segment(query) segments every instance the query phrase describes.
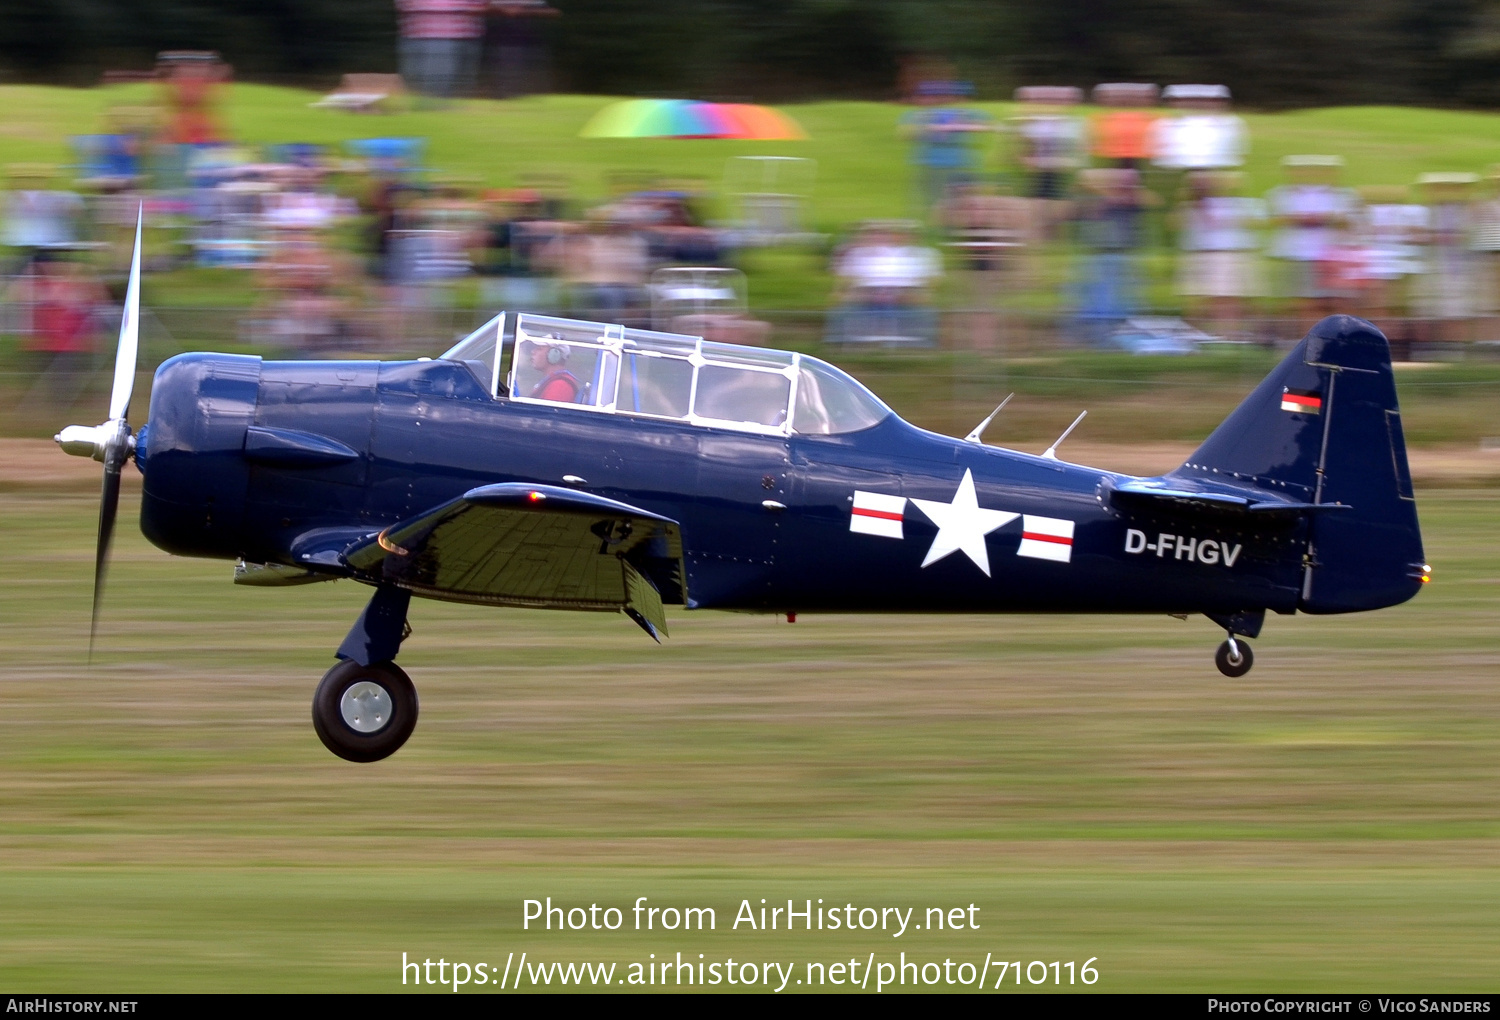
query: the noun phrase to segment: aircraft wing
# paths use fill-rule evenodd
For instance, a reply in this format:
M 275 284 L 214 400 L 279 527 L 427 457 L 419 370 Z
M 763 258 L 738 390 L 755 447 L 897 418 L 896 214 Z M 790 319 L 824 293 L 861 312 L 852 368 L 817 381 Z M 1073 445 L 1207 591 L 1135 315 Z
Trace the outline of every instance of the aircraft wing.
M 579 610 L 623 611 L 658 641 L 666 631 L 662 594 L 685 601 L 682 543 L 678 522 L 614 500 L 566 488 L 507 483 L 483 486 L 354 544 L 343 552 L 343 561 L 361 574 L 432 597 L 451 601 Z

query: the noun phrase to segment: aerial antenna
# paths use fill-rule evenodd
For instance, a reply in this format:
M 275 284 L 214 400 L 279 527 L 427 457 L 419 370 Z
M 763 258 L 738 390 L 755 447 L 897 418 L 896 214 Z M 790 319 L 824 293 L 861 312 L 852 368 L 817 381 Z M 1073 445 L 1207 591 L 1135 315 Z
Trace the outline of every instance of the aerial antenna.
M 1013 392 L 1001 401 L 999 405 L 964 438 L 965 442 L 981 444 L 983 432 L 998 414 L 1014 396 Z
M 1071 433 L 1084 418 L 1089 413 L 1085 410 L 1079 414 L 1073 422 L 1041 456 L 1044 458 L 1057 460 L 1056 449 Z

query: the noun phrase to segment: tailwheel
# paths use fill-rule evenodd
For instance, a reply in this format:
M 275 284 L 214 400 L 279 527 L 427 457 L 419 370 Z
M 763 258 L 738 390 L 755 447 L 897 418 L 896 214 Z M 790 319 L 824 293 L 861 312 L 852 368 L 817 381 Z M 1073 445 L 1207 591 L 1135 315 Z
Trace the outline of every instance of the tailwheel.
M 414 686 L 407 674 L 392 662 L 374 663 L 366 667 L 346 658 L 327 672 L 318 686 L 313 699 L 313 723 L 318 736 L 330 751 L 345 760 L 364 763 L 381 760 L 396 752 L 413 732 L 418 716 L 418 700 Z
M 1215 654 L 1215 663 L 1220 672 L 1226 676 L 1236 678 L 1246 675 L 1252 667 L 1254 659 L 1250 646 L 1243 640 L 1230 635 L 1218 648 Z

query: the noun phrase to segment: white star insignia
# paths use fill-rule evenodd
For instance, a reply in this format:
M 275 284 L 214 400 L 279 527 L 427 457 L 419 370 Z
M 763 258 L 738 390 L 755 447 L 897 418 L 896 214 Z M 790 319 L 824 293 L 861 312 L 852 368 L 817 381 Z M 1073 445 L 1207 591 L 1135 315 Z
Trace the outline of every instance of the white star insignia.
M 951 503 L 917 499 L 911 500 L 939 529 L 921 566 L 925 567 L 957 551 L 961 551 L 989 577 L 990 569 L 985 540 L 987 534 L 1019 518 L 1018 513 L 979 508 L 971 471 L 967 469 Z

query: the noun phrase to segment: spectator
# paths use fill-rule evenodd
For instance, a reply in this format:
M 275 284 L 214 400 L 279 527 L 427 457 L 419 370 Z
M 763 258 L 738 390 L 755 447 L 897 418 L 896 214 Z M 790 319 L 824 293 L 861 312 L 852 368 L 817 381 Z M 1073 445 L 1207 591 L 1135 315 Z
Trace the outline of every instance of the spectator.
M 1109 83 L 1096 86 L 1093 93 L 1095 103 L 1106 108 L 1093 118 L 1092 129 L 1093 156 L 1105 165 L 1129 169 L 1143 170 L 1154 154 L 1153 146 L 1158 115 L 1150 110 L 1157 104 L 1158 88 L 1151 84 L 1125 83 Z
M 609 217 L 631 223 L 647 244 L 652 265 L 672 264 L 704 266 L 719 265 L 723 260 L 723 248 L 718 232 L 703 225 L 693 207 L 693 194 L 680 190 L 647 190 L 632 195 L 611 204 Z
M 264 215 L 268 226 L 277 229 L 294 229 L 318 231 L 330 226 L 336 219 L 348 211 L 337 196 L 318 189 L 318 168 L 288 165 L 279 175 L 279 188 L 266 195 Z
M 1021 256 L 1029 236 L 1029 207 L 1025 199 L 993 194 L 979 184 L 960 185 L 952 193 L 943 208 L 943 220 L 948 236 L 948 243 L 958 256 L 960 279 L 964 282 L 968 345 L 975 349 L 993 348 L 999 338 L 1001 324 L 997 311 L 999 293 L 1005 281 L 1015 288 L 1020 274 Z
M 1081 119 L 1064 111 L 1080 102 L 1083 95 L 1078 88 L 1058 86 L 1031 86 L 1018 89 L 1015 96 L 1024 109 L 1012 125 L 1018 147 L 1018 161 L 1026 181 L 1026 194 L 1032 199 L 1036 209 L 1033 221 L 1043 236 L 1051 236 L 1063 218 L 1073 172 L 1081 165 L 1084 148 L 1084 125 Z
M 5 244 L 15 250 L 24 267 L 39 251 L 66 250 L 76 245 L 80 238 L 84 205 L 82 198 L 73 192 L 52 187 L 52 169 L 39 165 L 11 166 L 9 175 L 15 188 L 7 197 L 4 230 Z
M 1242 119 L 1229 112 L 1230 96 L 1228 88 L 1222 85 L 1179 85 L 1168 86 L 1162 93 L 1163 100 L 1174 110 L 1174 114 L 1157 120 L 1152 141 L 1155 189 L 1172 204 L 1167 208 L 1168 220 L 1178 219 L 1175 201 L 1187 192 L 1182 180 L 1184 174 L 1195 171 L 1233 170 L 1243 165 L 1248 149 L 1248 131 Z
M 1473 223 L 1472 244 L 1475 254 L 1476 297 L 1479 311 L 1492 316 L 1500 311 L 1500 166 L 1491 166 L 1485 182 L 1486 197 L 1473 203 Z
M 348 349 L 354 330 L 351 305 L 343 293 L 352 277 L 337 254 L 326 247 L 314 231 L 289 227 L 280 231 L 272 254 L 265 262 L 261 277 L 269 314 L 267 341 L 286 356 L 322 356 Z
M 49 408 L 60 411 L 72 405 L 87 383 L 92 364 L 98 321 L 107 299 L 103 286 L 78 263 L 54 249 L 40 252 L 36 257 L 33 287 L 32 332 L 23 345 L 42 364 L 39 378 L 23 404 L 30 405 L 43 398 Z
M 1429 339 L 1451 342 L 1468 339 L 1477 313 L 1470 232 L 1472 212 L 1471 203 L 1479 177 L 1470 173 L 1425 173 L 1418 178 L 1418 185 L 1427 201 L 1429 216 L 1427 259 L 1427 272 L 1422 282 L 1419 306 L 1428 323 Z
M 1406 186 L 1371 186 L 1359 189 L 1363 205 L 1356 219 L 1356 227 L 1364 254 L 1362 261 L 1364 303 L 1363 314 L 1378 323 L 1392 316 L 1404 316 L 1409 309 L 1411 281 L 1419 279 L 1424 269 L 1424 244 L 1429 226 L 1429 212 L 1424 206 L 1410 202 Z
M 485 25 L 486 0 L 395 0 L 400 17 L 400 69 L 405 84 L 419 94 L 438 99 L 472 94 L 475 87 Z
M 982 155 L 975 141 L 979 133 L 993 131 L 992 120 L 981 111 L 956 105 L 954 101 L 970 93 L 966 82 L 932 80 L 922 82 L 917 86 L 914 98 L 919 107 L 903 116 L 901 126 L 902 135 L 912 143 L 912 159 L 917 174 L 919 213 L 924 219 L 942 202 L 955 184 L 976 178 L 979 173 Z
M 1344 233 L 1357 209 L 1355 195 L 1337 184 L 1343 160 L 1337 156 L 1302 155 L 1285 157 L 1282 162 L 1288 181 L 1268 194 L 1269 211 L 1278 228 L 1270 254 L 1282 262 L 1280 294 L 1292 300 L 1300 323 L 1297 333 L 1316 320 L 1337 310 L 1334 301 L 1338 294 L 1330 273 L 1337 247 L 1343 244 Z
M 428 233 L 429 244 L 424 275 L 430 279 L 455 279 L 469 274 L 473 267 L 473 254 L 483 248 L 484 238 L 483 207 L 470 197 L 468 186 L 452 178 L 436 183 L 431 194 L 417 202 L 415 211 L 419 219 L 419 227 Z
M 1090 253 L 1083 267 L 1078 314 L 1086 336 L 1094 342 L 1103 342 L 1113 328 L 1137 310 L 1139 285 L 1135 256 L 1140 246 L 1142 214 L 1150 203 L 1149 194 L 1141 185 L 1139 172 L 1132 169 L 1097 168 L 1084 171 L 1080 176 L 1083 196 L 1079 204 L 1082 241 Z
M 557 308 L 557 291 L 554 268 L 543 256 L 553 242 L 565 232 L 566 223 L 550 218 L 544 197 L 535 189 L 521 188 L 508 191 L 500 190 L 487 193 L 484 201 L 488 216 L 487 241 L 483 270 L 489 277 L 481 287 L 487 306 L 523 311 L 550 312 Z
M 1232 169 L 1243 165 L 1248 149 L 1248 131 L 1242 119 L 1230 113 L 1230 91 L 1224 85 L 1171 85 L 1164 90 L 1163 98 L 1181 114 L 1157 121 L 1153 147 L 1157 166 L 1179 170 L 1211 170 Z
M 609 322 L 634 323 L 647 307 L 645 286 L 649 269 L 647 243 L 626 221 L 600 214 L 595 216 L 584 233 L 572 235 L 565 240 L 566 252 L 564 260 L 566 278 L 571 287 L 574 306 L 584 313 Z
M 158 54 L 158 78 L 165 83 L 169 116 L 167 128 L 167 141 L 183 146 L 211 145 L 224 141 L 216 110 L 219 85 L 232 77 L 232 69 L 213 51 L 169 51 Z
M 492 0 L 489 6 L 491 15 L 487 43 L 494 96 L 503 99 L 547 92 L 550 75 L 548 47 L 538 19 L 556 17 L 562 12 L 541 0 Z
M 930 288 L 941 276 L 941 263 L 937 251 L 917 244 L 914 224 L 877 223 L 867 225 L 853 243 L 836 256 L 835 273 L 839 281 L 838 310 L 830 317 L 831 337 L 834 341 L 935 344 L 937 320 L 930 303 Z
M 1242 179 L 1239 174 L 1223 171 L 1195 171 L 1188 178 L 1189 197 L 1181 208 L 1180 244 L 1182 251 L 1179 279 L 1180 294 L 1198 303 L 1211 331 L 1231 334 L 1242 327 L 1247 301 L 1259 293 L 1256 253 L 1259 248 L 1258 229 L 1267 217 L 1264 201 L 1235 195 Z

